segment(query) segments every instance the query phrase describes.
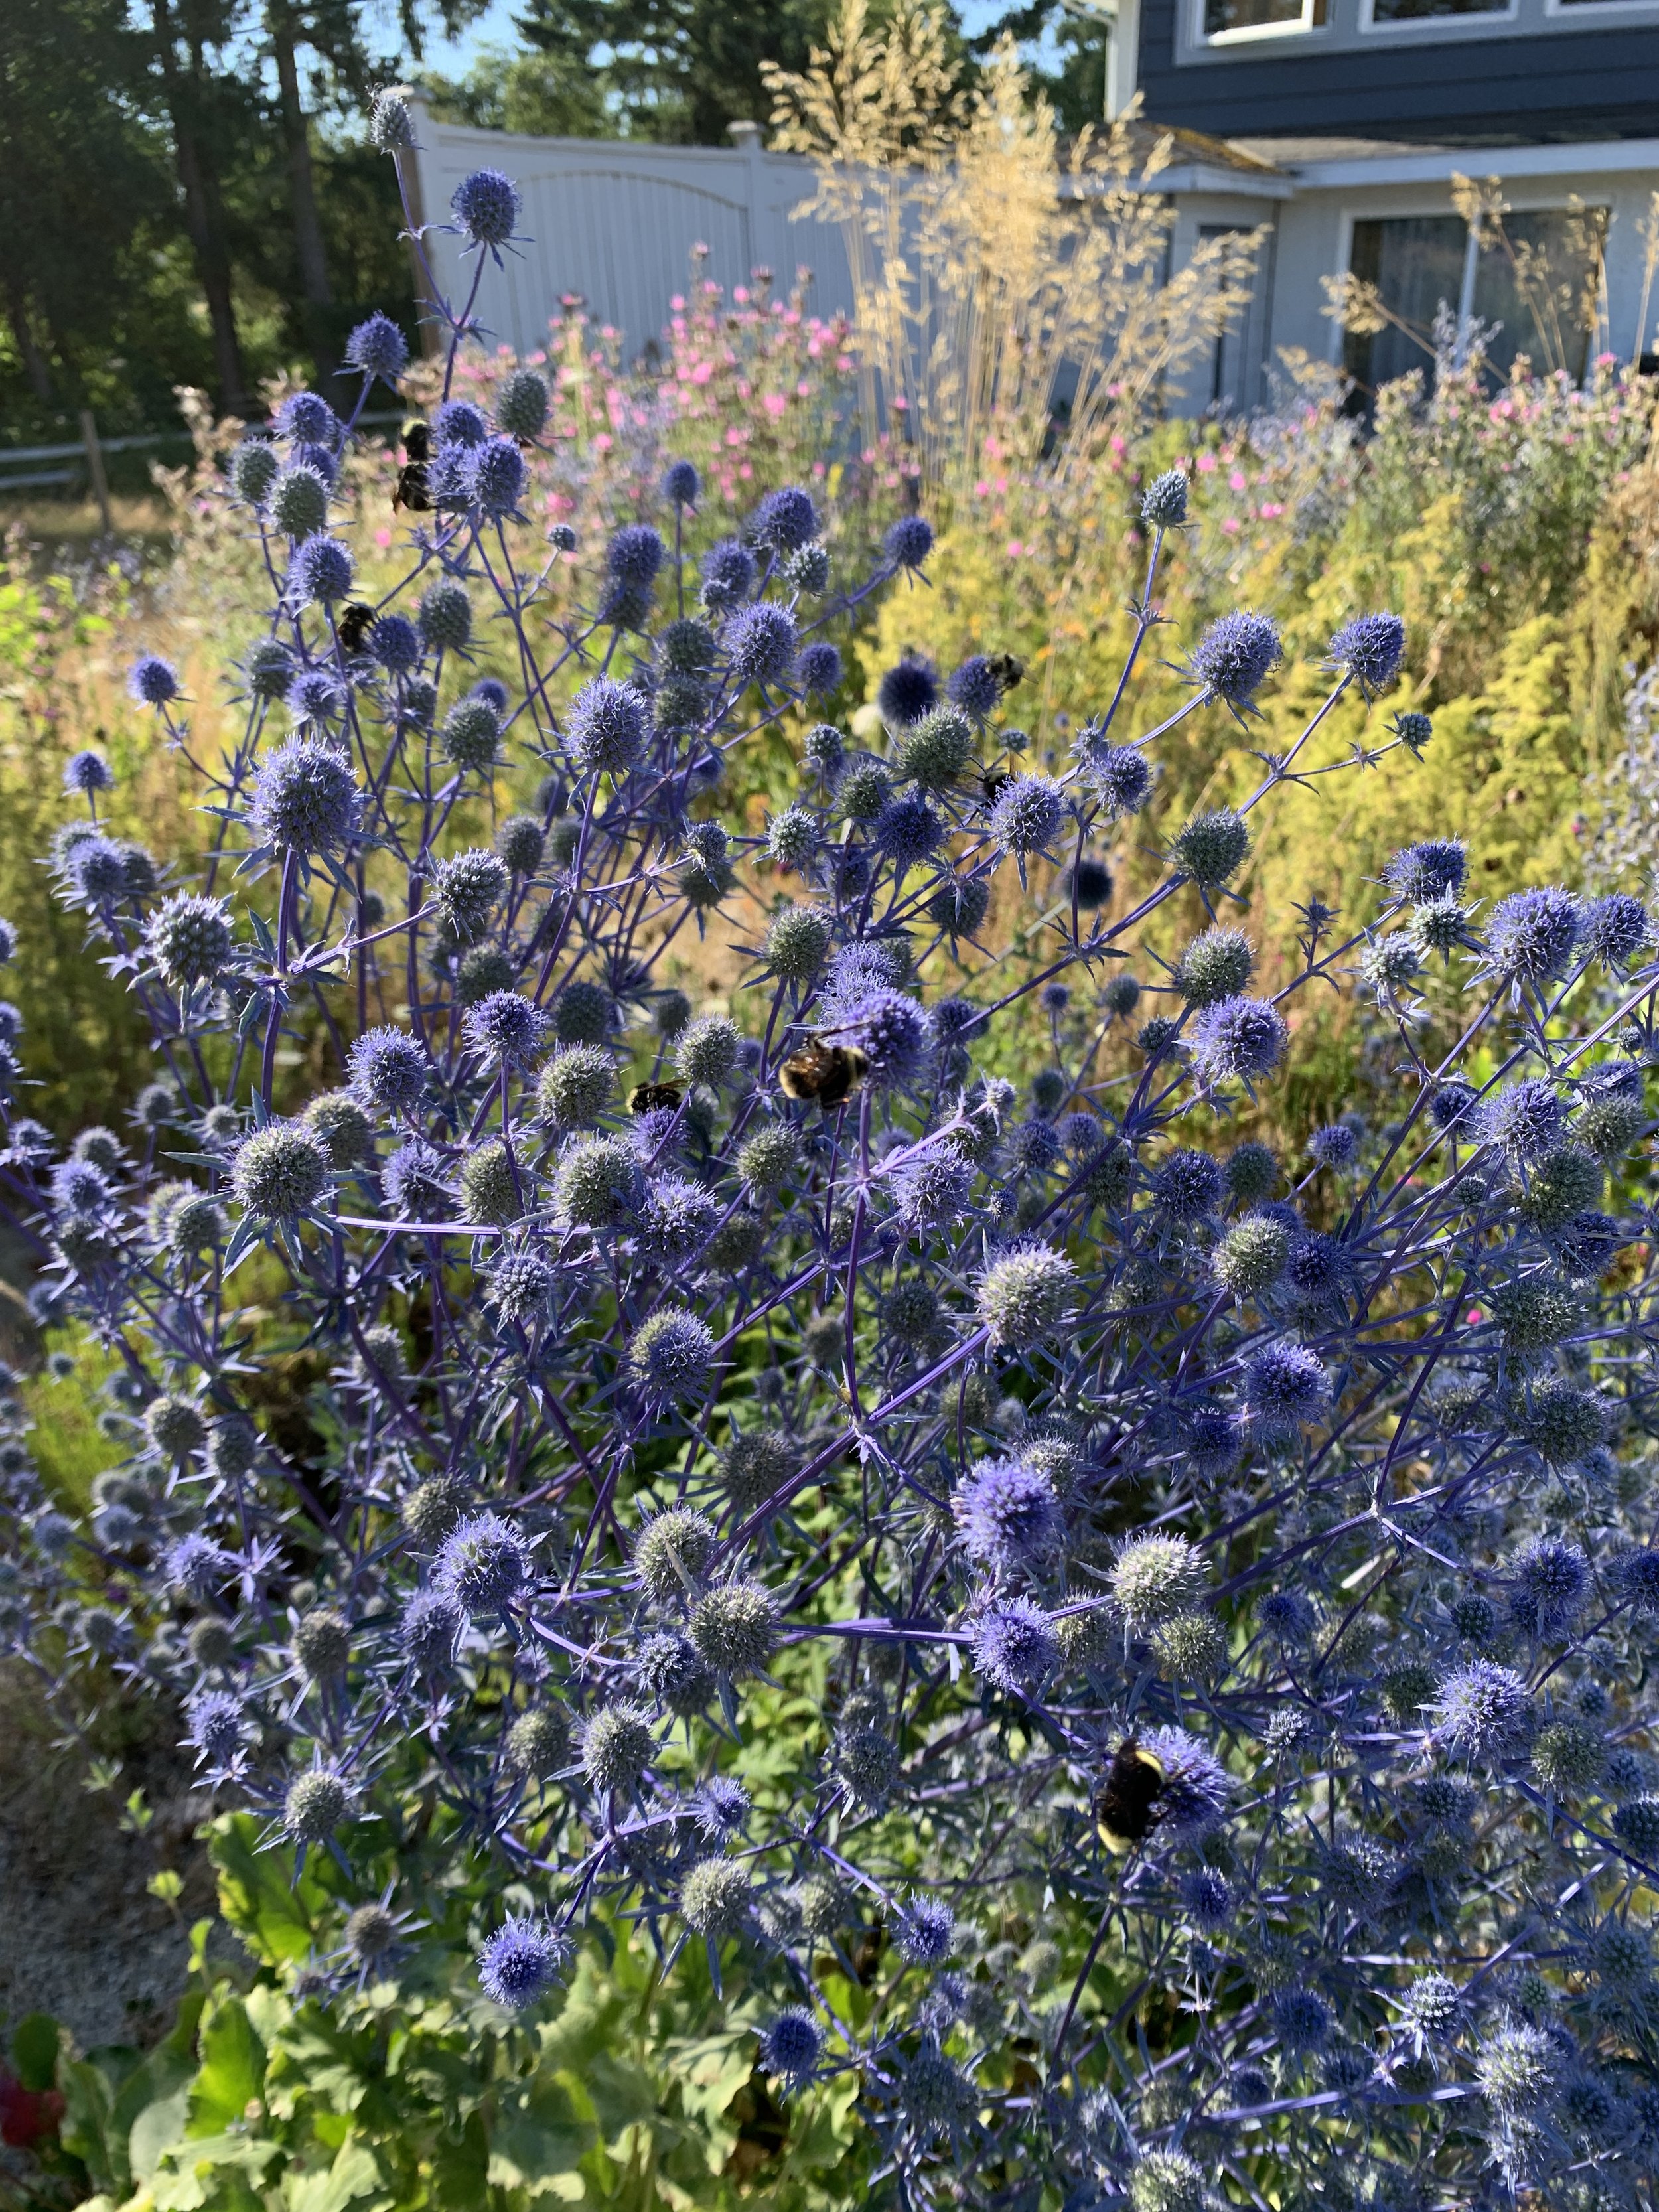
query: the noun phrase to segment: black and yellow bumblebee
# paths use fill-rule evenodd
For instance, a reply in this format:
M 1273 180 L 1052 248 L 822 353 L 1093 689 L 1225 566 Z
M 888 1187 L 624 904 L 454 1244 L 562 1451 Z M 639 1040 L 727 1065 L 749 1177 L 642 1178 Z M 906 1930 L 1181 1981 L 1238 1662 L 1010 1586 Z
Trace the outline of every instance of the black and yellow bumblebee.
M 375 609 L 363 603 L 351 603 L 347 605 L 339 619 L 337 628 L 339 641 L 344 650 L 353 653 L 362 652 L 367 644 L 368 631 L 375 618 Z
M 630 1092 L 628 1103 L 630 1112 L 639 1115 L 654 1110 L 671 1110 L 679 1108 L 683 1096 L 682 1087 L 671 1082 L 647 1082 L 635 1086 Z
M 1005 694 L 1020 683 L 1026 673 L 1026 664 L 1016 655 L 1006 652 L 988 656 L 988 665 Z
M 810 1036 L 799 1050 L 783 1062 L 779 1077 L 780 1089 L 791 1099 L 817 1102 L 826 1113 L 844 1103 L 857 1089 L 868 1071 L 868 1056 L 856 1045 L 831 1043 L 818 1036 Z
M 430 511 L 431 501 L 427 471 L 430 457 L 430 429 L 426 422 L 416 418 L 404 426 L 403 439 L 405 459 L 399 469 L 393 501 L 394 513 L 402 507 L 418 512 Z
M 981 774 L 981 787 L 985 804 L 988 807 L 994 806 L 1003 791 L 1015 780 L 1012 772 L 1002 769 L 988 768 Z
M 1095 1810 L 1097 1832 L 1109 1849 L 1120 1853 L 1129 1852 L 1146 1838 L 1158 1820 L 1158 1803 L 1165 1786 L 1165 1770 L 1161 1761 L 1132 1735 L 1118 1745 Z

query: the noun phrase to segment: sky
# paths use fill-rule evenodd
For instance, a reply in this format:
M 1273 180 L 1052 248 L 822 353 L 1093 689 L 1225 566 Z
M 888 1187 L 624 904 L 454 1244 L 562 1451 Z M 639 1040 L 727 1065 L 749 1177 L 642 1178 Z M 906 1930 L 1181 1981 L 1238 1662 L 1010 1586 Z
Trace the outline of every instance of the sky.
M 450 77 L 464 74 L 480 49 L 488 45 L 511 47 L 519 43 L 514 19 L 524 4 L 524 0 L 490 0 L 489 9 L 457 39 L 434 40 L 428 46 L 426 66 L 435 73 Z M 969 34 L 977 33 L 1002 12 L 1008 0 L 958 0 L 960 15 Z

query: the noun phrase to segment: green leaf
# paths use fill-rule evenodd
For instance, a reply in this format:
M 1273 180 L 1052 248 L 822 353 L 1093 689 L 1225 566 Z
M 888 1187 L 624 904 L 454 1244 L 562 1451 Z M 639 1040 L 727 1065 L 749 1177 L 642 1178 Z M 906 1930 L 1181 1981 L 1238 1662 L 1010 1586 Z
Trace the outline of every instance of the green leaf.
M 255 1845 L 259 1826 L 250 1815 L 234 1815 L 215 1826 L 210 1844 L 211 1855 L 218 1869 L 221 1906 L 225 1917 L 268 1966 L 301 1960 L 312 1949 L 314 1921 L 327 1905 L 326 1894 L 308 1874 L 293 1881 L 292 1854 L 286 1848 L 260 1851 Z
M 39 2093 L 51 2088 L 55 2085 L 61 2034 L 56 2020 L 42 2011 L 28 2014 L 15 2030 L 11 2042 L 12 2065 L 24 2088 Z
M 188 2084 L 182 2084 L 173 2092 L 144 2106 L 131 2124 L 126 2144 L 131 2180 L 141 2185 L 151 2181 L 165 2154 L 181 2146 L 189 2117 L 191 2100 Z
M 265 2051 L 249 2020 L 246 2009 L 240 1999 L 231 1998 L 216 2006 L 208 2019 L 202 2034 L 202 2066 L 190 2093 L 190 2133 L 194 2136 L 212 2136 L 244 2123 L 248 2106 L 262 2095 L 265 2069 Z
M 488 2179 L 492 2186 L 524 2190 L 532 2197 L 549 2193 L 563 2197 L 583 2156 L 594 2142 L 594 2130 L 580 2118 L 564 2087 L 558 2081 L 537 2077 L 513 2095 L 502 2097 L 500 2116 L 490 2139 Z
M 291 2212 L 344 2212 L 344 2208 L 356 2201 L 382 2195 L 380 2166 L 372 2149 L 360 2140 L 349 2136 L 341 2147 L 327 2172 L 307 2176 L 287 2193 Z
M 434 2203 L 445 2208 L 445 2212 L 482 2212 L 486 2203 L 489 2148 L 481 2114 L 471 2114 L 459 2141 L 441 2140 L 434 2148 L 431 2160 L 431 2194 Z

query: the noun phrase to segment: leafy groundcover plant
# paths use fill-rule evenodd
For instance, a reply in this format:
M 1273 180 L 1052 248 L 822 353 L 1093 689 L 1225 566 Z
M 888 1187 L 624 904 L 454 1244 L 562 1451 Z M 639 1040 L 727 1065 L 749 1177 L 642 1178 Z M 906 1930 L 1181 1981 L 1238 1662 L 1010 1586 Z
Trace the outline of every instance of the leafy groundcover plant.
M 242 669 L 246 731 L 228 758 L 198 760 L 212 836 L 187 878 L 102 832 L 103 758 L 76 756 L 56 881 L 153 1024 L 158 1073 L 130 1131 L 83 1130 L 70 1147 L 9 1111 L 8 1187 L 52 1252 L 37 1302 L 117 1358 L 110 1419 L 131 1444 L 82 1525 L 46 1504 L 21 1439 L 6 1443 L 5 1634 L 69 1713 L 113 1676 L 175 1709 L 215 1792 L 223 1910 L 252 1965 L 214 1962 L 155 2051 L 40 2058 L 18 2094 L 64 2099 L 59 2176 L 160 2209 L 690 2203 L 1448 2206 L 1643 2203 L 1659 2153 L 1650 1911 L 1659 1844 L 1648 1657 L 1656 1634 L 1650 1216 L 1633 1180 L 1658 1051 L 1650 918 L 1636 898 L 1536 889 L 1479 908 L 1452 837 L 1398 853 L 1369 933 L 1307 902 L 1299 970 L 1269 999 L 1228 899 L 1253 823 L 1336 700 L 1387 692 L 1407 647 L 1395 617 L 1362 615 L 1330 641 L 1327 701 L 1243 805 L 1194 815 L 1136 908 L 1113 911 L 1111 862 L 1153 788 L 1158 736 L 1126 728 L 1183 477 L 1145 493 L 1146 577 L 1123 680 L 1049 774 L 1027 769 L 995 662 L 893 670 L 872 749 L 799 710 L 838 688 L 837 633 L 872 594 L 926 572 L 933 532 L 913 516 L 845 583 L 811 495 L 785 489 L 698 554 L 696 472 L 669 469 L 659 517 L 617 532 L 588 620 L 554 631 L 507 537 L 547 392 L 526 370 L 479 408 L 443 401 L 402 588 L 360 613 L 332 495 L 349 426 L 309 392 L 231 457 L 224 490 L 264 549 L 271 623 Z M 1237 1125 L 1285 1060 L 1302 994 L 1351 981 L 1370 1008 L 1390 1104 L 1280 1158 Z M 1250 716 L 1281 655 L 1272 622 L 1239 611 L 1190 647 L 1187 714 Z M 718 819 L 726 756 L 778 726 L 805 726 L 796 799 L 748 837 Z M 744 880 L 775 897 L 723 1012 L 664 979 Z M 1005 871 L 1041 903 L 1051 957 L 1022 983 L 977 941 Z M 488 171 L 459 188 L 453 216 L 480 256 L 509 247 L 514 195 Z M 1193 928 L 1176 963 L 1137 982 L 1125 956 L 1170 902 Z M 1404 713 L 1351 766 L 1407 773 L 1430 726 Z M 132 687 L 188 752 L 190 704 L 153 657 Z M 354 341 L 365 382 L 402 374 L 402 338 L 377 323 Z M 1001 1032 L 1054 1046 L 1017 1086 L 987 1069 Z M 307 1392 L 265 1419 L 276 1333 Z M 515 681 L 475 676 L 486 620 L 511 644 Z M 533 807 L 495 812 L 507 774 L 542 778 Z

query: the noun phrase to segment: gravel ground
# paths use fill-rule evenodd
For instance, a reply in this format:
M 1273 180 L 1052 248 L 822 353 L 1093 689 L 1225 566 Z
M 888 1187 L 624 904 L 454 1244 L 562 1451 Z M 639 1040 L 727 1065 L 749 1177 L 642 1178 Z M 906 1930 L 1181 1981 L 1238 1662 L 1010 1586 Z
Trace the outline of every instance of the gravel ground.
M 190 1925 L 213 1910 L 213 1875 L 194 1832 L 212 1808 L 191 1786 L 190 1768 L 148 1711 L 123 1726 L 121 1780 L 113 1790 L 87 1790 L 88 1757 L 79 1747 L 55 1747 L 58 1732 L 32 1685 L 15 1669 L 0 1670 L 0 2019 L 7 2032 L 32 2010 L 46 2010 L 68 2027 L 82 2051 L 116 2043 L 148 2046 L 166 2033 L 186 1977 Z M 164 1867 L 178 1871 L 184 1892 L 173 1907 L 149 1894 L 145 1885 Z M 128 1793 L 138 1787 L 154 1816 L 140 1834 L 123 1822 Z

